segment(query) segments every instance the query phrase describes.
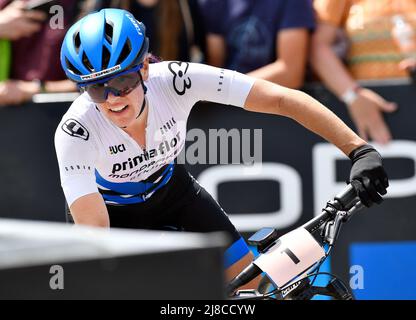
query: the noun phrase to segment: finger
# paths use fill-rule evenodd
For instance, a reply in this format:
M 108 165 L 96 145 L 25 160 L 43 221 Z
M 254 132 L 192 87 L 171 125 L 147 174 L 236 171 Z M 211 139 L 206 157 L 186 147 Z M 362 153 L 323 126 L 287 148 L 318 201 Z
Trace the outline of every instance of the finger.
M 358 197 L 359 197 L 362 204 L 367 207 L 371 207 L 372 203 L 372 202 L 362 183 L 360 181 L 356 180 L 352 180 L 351 183 L 356 192 Z
M 372 202 L 379 204 L 383 201 L 383 198 L 378 194 L 374 185 L 372 181 L 367 177 L 363 177 L 363 178 L 362 182 L 367 193 Z
M 377 142 L 384 145 L 391 141 L 392 137 L 390 130 L 381 115 L 382 114 L 377 114 L 373 120 L 372 124 L 369 129 L 371 138 L 373 139 Z
M 41 22 L 45 20 L 46 20 L 47 16 L 44 12 L 36 10 L 28 10 L 30 11 L 25 11 L 23 17 L 24 15 L 24 18 Z
M 412 69 L 412 68 L 416 67 L 416 59 L 412 58 L 406 58 L 408 59 L 402 60 L 399 64 L 399 69 L 403 71 L 406 70 Z
M 9 6 L 7 7 L 12 8 L 16 8 L 23 9 L 25 7 L 25 3 L 22 1 L 19 0 L 11 2 Z
M 387 177 L 387 175 L 383 180 L 384 181 L 382 181 L 384 186 L 386 187 L 384 188 L 388 188 L 389 186 L 389 181 Z
M 387 112 L 389 113 L 397 111 L 398 107 L 398 105 L 396 103 L 392 102 L 387 102 L 380 105 L 380 109 L 385 112 Z
M 387 174 L 384 168 L 383 167 L 379 169 L 382 171 L 380 172 L 379 177 L 380 177 L 382 178 L 378 180 L 382 182 L 383 187 L 387 189 L 389 187 L 389 183 Z
M 385 188 L 380 180 L 376 180 L 374 183 L 374 185 L 376 189 L 377 192 L 382 195 L 385 195 L 387 192 L 386 188 Z
M 29 35 L 34 33 L 40 30 L 41 29 L 41 25 L 38 23 L 22 20 L 17 27 L 16 25 L 17 32 L 22 35 Z

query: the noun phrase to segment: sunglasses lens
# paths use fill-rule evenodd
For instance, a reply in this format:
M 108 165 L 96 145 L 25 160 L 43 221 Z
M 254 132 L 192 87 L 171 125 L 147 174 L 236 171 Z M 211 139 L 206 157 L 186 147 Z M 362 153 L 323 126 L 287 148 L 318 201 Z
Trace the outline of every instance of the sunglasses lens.
M 140 80 L 139 76 L 137 72 L 133 72 L 135 73 L 130 73 L 116 78 L 109 81 L 107 86 L 116 89 L 117 91 L 124 92 L 131 90 L 133 88 L 135 88 Z
M 85 86 L 85 90 L 93 101 L 97 103 L 104 103 L 107 99 L 108 93 L 111 92 L 117 96 L 124 96 L 128 94 L 140 84 L 140 77 L 138 72 L 131 72 L 112 79 L 105 83 L 99 83 Z
M 87 92 L 90 97 L 94 102 L 101 103 L 105 102 L 107 97 L 106 90 L 106 86 L 105 88 L 104 84 L 95 84 L 93 85 L 87 86 L 86 89 Z

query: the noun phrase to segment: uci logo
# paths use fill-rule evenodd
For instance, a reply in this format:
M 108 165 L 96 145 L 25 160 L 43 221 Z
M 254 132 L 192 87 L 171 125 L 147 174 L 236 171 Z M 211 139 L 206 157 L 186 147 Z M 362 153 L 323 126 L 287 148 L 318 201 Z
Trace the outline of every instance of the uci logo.
M 120 153 L 126 151 L 125 145 L 124 144 L 120 144 L 122 145 L 114 146 L 109 147 L 110 153 L 110 155 L 117 154 L 119 151 Z

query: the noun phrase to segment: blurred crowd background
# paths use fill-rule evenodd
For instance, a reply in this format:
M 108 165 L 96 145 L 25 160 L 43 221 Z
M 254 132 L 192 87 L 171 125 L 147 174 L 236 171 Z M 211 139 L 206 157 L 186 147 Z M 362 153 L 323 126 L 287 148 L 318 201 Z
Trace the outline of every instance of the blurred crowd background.
M 40 10 L 27 10 L 28 0 L 0 0 L 0 106 L 9 108 L 30 101 L 35 93 L 76 92 L 76 86 L 66 79 L 59 62 L 59 52 L 61 43 L 68 27 L 82 16 L 105 7 L 123 8 L 130 11 L 147 26 L 151 52 L 162 59 L 200 62 L 231 69 L 293 88 L 302 88 L 306 82 L 320 81 L 344 103 L 359 133 L 363 137 L 386 145 L 394 135 L 383 120 L 383 113 L 396 111 L 398 107 L 394 101 L 386 101 L 383 97 L 371 90 L 363 87 L 362 80 L 402 79 L 415 77 L 416 59 L 416 0 L 56 0 L 52 3 L 62 6 L 64 14 L 63 28 L 52 28 L 50 22 L 51 14 Z
M 334 111 L 363 138 L 379 144 L 391 182 L 387 201 L 370 209 L 375 214 L 365 214 L 350 222 L 345 237 L 340 238 L 330 263 L 325 268 L 348 280 L 351 275 L 350 266 L 359 265 L 365 270 L 365 288 L 354 289 L 358 299 L 416 299 L 416 280 L 409 276 L 416 267 L 415 220 L 412 215 L 416 202 L 416 136 L 414 132 L 416 68 L 416 0 L 53 0 L 45 7 L 35 10 L 34 0 L 0 0 L 0 140 L 2 144 L 0 179 L 0 217 L 54 221 L 64 221 L 64 197 L 60 188 L 53 137 L 58 122 L 76 94 L 52 95 L 52 93 L 72 93 L 77 91 L 77 86 L 66 78 L 60 64 L 60 47 L 66 32 L 73 23 L 88 13 L 109 7 L 126 9 L 146 25 L 150 43 L 150 52 L 161 59 L 197 62 L 230 69 L 309 93 Z M 256 231 L 263 218 L 282 234 L 308 221 L 334 193 L 337 187 L 343 188 L 350 166 L 335 154 L 316 136 L 308 133 L 288 119 L 244 112 L 238 109 L 202 104 L 188 122 L 188 128 L 200 128 L 206 132 L 212 128 L 262 128 L 264 169 L 273 168 L 273 172 L 284 172 L 260 181 L 243 180 L 227 172 L 225 178 L 220 166 L 192 165 L 191 172 L 202 183 L 218 189 L 218 200 L 242 232 Z

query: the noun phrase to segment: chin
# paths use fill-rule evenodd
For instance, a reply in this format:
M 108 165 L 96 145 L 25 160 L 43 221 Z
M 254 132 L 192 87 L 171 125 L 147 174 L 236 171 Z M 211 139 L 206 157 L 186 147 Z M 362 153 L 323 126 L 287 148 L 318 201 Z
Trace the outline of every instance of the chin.
M 117 115 L 113 114 L 110 112 L 107 113 L 107 116 L 112 123 L 121 128 L 127 127 L 133 124 L 135 119 L 135 112 L 134 114 L 133 110 L 128 110 L 129 112 L 123 115 Z

